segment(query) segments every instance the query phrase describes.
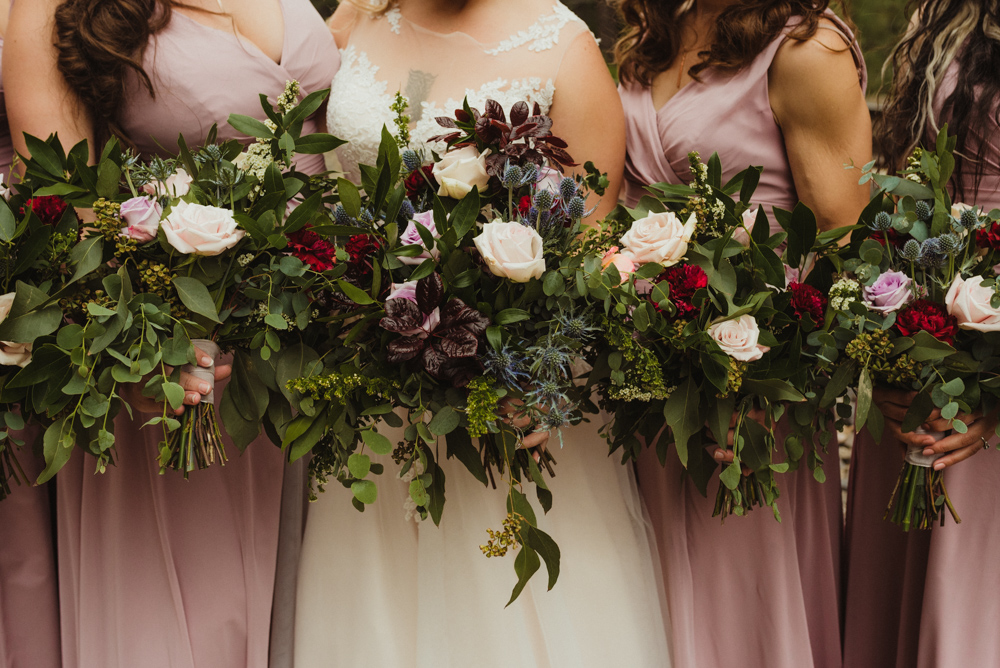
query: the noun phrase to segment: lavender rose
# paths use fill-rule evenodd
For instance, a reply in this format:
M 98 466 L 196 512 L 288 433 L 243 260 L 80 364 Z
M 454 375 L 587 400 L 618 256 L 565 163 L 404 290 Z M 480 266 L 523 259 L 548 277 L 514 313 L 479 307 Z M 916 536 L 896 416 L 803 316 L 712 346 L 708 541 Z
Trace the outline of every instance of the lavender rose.
M 896 311 L 914 299 L 911 280 L 904 272 L 889 271 L 880 275 L 872 285 L 863 288 L 863 300 L 871 310 L 886 313 Z
M 162 209 L 158 202 L 148 197 L 143 196 L 133 198 L 123 203 L 120 209 L 120 216 L 126 226 L 122 231 L 122 235 L 133 239 L 139 243 L 146 243 L 155 239 L 159 228 Z
M 431 235 L 435 239 L 440 237 L 436 227 L 432 210 L 414 215 L 399 238 L 402 245 L 423 245 L 423 241 L 416 226 L 417 222 L 424 227 Z M 431 250 L 425 249 L 425 251 L 418 256 L 412 257 L 398 257 L 401 263 L 412 265 L 418 265 L 424 260 L 431 257 L 437 257 L 438 253 L 436 249 Z
M 391 284 L 390 292 L 386 299 L 387 301 L 393 299 L 406 299 L 414 303 L 417 303 L 416 293 L 418 281 L 409 281 L 402 283 L 395 283 Z

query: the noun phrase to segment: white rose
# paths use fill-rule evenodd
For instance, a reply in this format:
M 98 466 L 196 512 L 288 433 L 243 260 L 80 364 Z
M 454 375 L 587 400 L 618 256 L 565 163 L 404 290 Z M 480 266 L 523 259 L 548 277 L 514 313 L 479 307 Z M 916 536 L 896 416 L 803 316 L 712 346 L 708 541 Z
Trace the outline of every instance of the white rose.
M 650 214 L 644 218 L 634 221 L 629 231 L 620 240 L 625 249 L 624 253 L 632 258 L 637 264 L 656 263 L 666 266 L 672 266 L 684 258 L 696 226 L 696 218 L 693 213 L 685 223 L 681 224 L 680 219 L 672 212 Z
M 483 225 L 483 232 L 473 240 L 493 274 L 520 283 L 528 282 L 532 278 L 541 278 L 545 270 L 545 263 L 542 252 L 543 248 L 543 240 L 535 230 L 519 223 L 497 221 Z
M 0 341 L 0 366 L 12 366 L 25 367 L 30 362 L 31 354 L 32 344 L 28 343 L 19 343 L 4 341 Z M 9 293 L 4 295 L 0 296 L 0 323 L 2 323 L 8 316 L 15 298 L 15 293 Z
M 710 326 L 708 333 L 725 353 L 736 360 L 747 362 L 759 360 L 769 348 L 758 343 L 760 331 L 757 323 L 754 317 L 748 314 L 744 314 L 738 318 L 717 322 Z
M 440 161 L 433 165 L 433 174 L 439 185 L 438 196 L 460 199 L 468 195 L 475 186 L 482 192 L 489 183 L 489 176 L 486 170 L 486 158 L 489 154 L 489 148 L 480 155 L 474 146 L 466 146 L 460 149 L 445 154 Z
M 749 247 L 750 243 L 750 235 L 752 234 L 756 221 L 759 207 L 753 207 L 742 213 L 742 226 L 735 229 L 732 238 L 745 247 Z
M 167 240 L 174 248 L 183 253 L 208 256 L 217 255 L 233 247 L 241 240 L 245 233 L 237 224 L 231 211 L 221 208 L 179 201 L 161 224 Z
M 10 195 L 10 190 L 5 180 L 3 173 L 0 173 L 0 195 L 4 200 L 8 200 Z
M 193 179 L 183 168 L 179 168 L 176 172 L 166 179 L 166 181 L 154 181 L 143 186 L 142 190 L 148 194 L 159 197 L 165 196 L 172 197 L 182 197 L 188 193 Z
M 966 280 L 957 275 L 945 298 L 945 302 L 948 313 L 955 317 L 960 328 L 969 330 L 988 331 L 1000 331 L 1000 310 L 991 306 L 991 300 L 994 294 L 993 288 L 981 285 L 982 277 L 972 277 Z

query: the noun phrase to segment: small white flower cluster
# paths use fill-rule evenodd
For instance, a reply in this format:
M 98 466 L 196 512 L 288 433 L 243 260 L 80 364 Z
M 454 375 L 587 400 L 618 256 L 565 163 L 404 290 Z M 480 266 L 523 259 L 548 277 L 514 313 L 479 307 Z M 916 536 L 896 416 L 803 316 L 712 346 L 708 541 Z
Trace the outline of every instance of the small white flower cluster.
M 278 97 L 278 104 L 282 109 L 286 113 L 296 106 L 300 92 L 300 83 L 296 80 L 286 81 L 284 92 Z
M 253 261 L 254 257 L 253 253 L 245 253 L 247 254 L 240 255 L 237 259 L 240 266 L 245 268 L 247 266 Z
M 265 302 L 260 302 L 254 311 L 251 316 L 254 320 L 258 321 L 262 321 L 269 313 L 269 308 Z
M 408 486 L 416 477 L 424 473 L 424 465 L 418 457 L 406 472 L 398 475 L 399 479 Z M 417 510 L 416 502 L 408 494 L 403 504 L 406 521 L 420 522 L 420 515 Z
M 845 311 L 849 309 L 849 305 L 859 299 L 861 295 L 861 287 L 858 281 L 848 278 L 840 278 L 831 288 L 829 294 L 829 304 L 834 310 L 841 311 Z

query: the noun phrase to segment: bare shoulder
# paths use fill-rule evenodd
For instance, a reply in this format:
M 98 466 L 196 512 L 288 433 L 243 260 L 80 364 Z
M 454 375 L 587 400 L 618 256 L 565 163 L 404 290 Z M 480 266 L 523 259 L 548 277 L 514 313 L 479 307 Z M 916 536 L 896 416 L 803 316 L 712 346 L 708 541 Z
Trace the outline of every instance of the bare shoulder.
M 589 30 L 584 29 L 573 38 L 562 59 L 559 78 L 577 80 L 584 77 L 592 78 L 596 75 L 602 79 L 606 78 L 611 81 L 610 71 L 598 44 Z
M 819 27 L 813 36 L 805 40 L 788 39 L 782 44 L 772 63 L 770 71 L 772 83 L 788 81 L 794 85 L 811 83 L 815 85 L 831 78 L 853 80 L 857 86 L 857 68 L 850 45 L 842 34 L 830 20 L 822 19 Z

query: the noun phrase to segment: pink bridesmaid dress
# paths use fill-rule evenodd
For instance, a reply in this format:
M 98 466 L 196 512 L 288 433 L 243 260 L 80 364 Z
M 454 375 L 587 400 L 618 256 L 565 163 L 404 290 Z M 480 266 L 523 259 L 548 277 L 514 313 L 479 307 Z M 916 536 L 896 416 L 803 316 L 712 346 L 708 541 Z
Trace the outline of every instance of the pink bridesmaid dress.
M 664 468 L 651 448 L 646 450 L 638 462 L 639 484 L 655 530 L 662 563 L 676 667 L 827 668 L 841 665 L 840 546 L 842 527 L 841 494 L 835 451 L 828 454 L 827 481 L 820 485 L 805 468 L 781 477 L 780 524 L 769 511 L 757 509 L 747 517 L 731 517 L 724 525 L 712 514 L 717 480 L 710 485 L 710 498 L 703 497 L 688 478 L 672 452 Z M 633 207 L 649 183 L 689 183 L 688 153 L 696 149 L 706 161 L 713 152 L 719 152 L 726 180 L 751 164 L 765 167 L 753 202 L 764 207 L 776 232 L 778 227 L 770 210 L 775 206 L 790 209 L 798 202 L 780 128 L 776 124 L 768 97 L 768 70 L 778 50 L 799 20 L 797 16 L 751 64 L 732 75 L 708 69 L 656 111 L 649 88 L 633 85 L 620 88 L 627 122 L 626 200 Z M 860 87 L 866 87 L 866 72 L 860 50 L 846 24 L 828 13 L 856 57 Z
M 158 428 L 138 429 L 149 416 L 138 415 L 131 421 L 124 412 L 116 421 L 118 464 L 95 476 L 93 458 L 78 451 L 58 477 L 58 545 L 63 662 L 66 668 L 264 668 L 267 664 L 272 602 L 276 581 L 284 466 L 282 452 L 263 437 L 242 453 L 228 442 L 229 463 L 193 473 L 187 482 L 176 472 L 159 475 L 157 459 Z M 144 155 L 175 146 L 181 132 L 191 147 L 201 144 L 212 124 L 218 124 L 220 138 L 241 138 L 225 123 L 231 112 L 264 118 L 258 94 L 276 99 L 289 79 L 299 80 L 303 94 L 328 87 L 341 61 L 331 34 L 308 0 L 282 0 L 285 39 L 280 64 L 273 61 L 249 41 L 203 25 L 176 10 L 168 26 L 152 38 L 143 63 L 157 93 L 154 100 L 135 78 L 129 81 L 123 128 Z M 323 171 L 323 156 L 302 156 L 297 165 L 305 173 Z M 316 116 L 306 122 L 303 132 L 317 131 Z M 301 539 L 301 515 L 296 526 L 287 527 Z
M 844 665 L 853 668 L 962 668 L 1000 665 L 1000 573 L 995 564 L 1000 548 L 1000 455 L 992 449 L 947 469 L 944 480 L 963 523 L 956 525 L 949 518 L 945 526 L 907 533 L 882 518 L 903 461 L 902 447 L 888 436 L 877 444 L 865 429 L 856 435 L 852 460 L 845 539 L 846 573 Z M 1000 128 L 991 120 L 986 132 L 978 132 L 978 158 L 984 161 L 984 174 L 975 199 L 973 175 L 967 175 L 963 188 L 966 197 L 987 211 L 1000 207 Z M 945 100 L 955 89 L 960 64 L 954 61 L 934 99 L 938 119 Z M 929 133 L 926 139 L 932 144 L 935 138 Z
M 11 484 L 11 494 L 0 503 L 0 668 L 58 668 L 60 661 L 59 615 L 53 534 L 54 528 L 49 496 L 49 486 L 26 486 L 22 481 L 21 485 Z M 0 171 L 8 184 L 14 154 L 6 114 L 2 82 L 0 78 Z M 15 436 L 26 442 L 25 447 L 15 454 L 29 480 L 34 480 L 44 467 L 44 462 L 32 453 L 32 445 L 39 432 L 30 427 Z M 0 54 L 4 41 L 0 36 Z

